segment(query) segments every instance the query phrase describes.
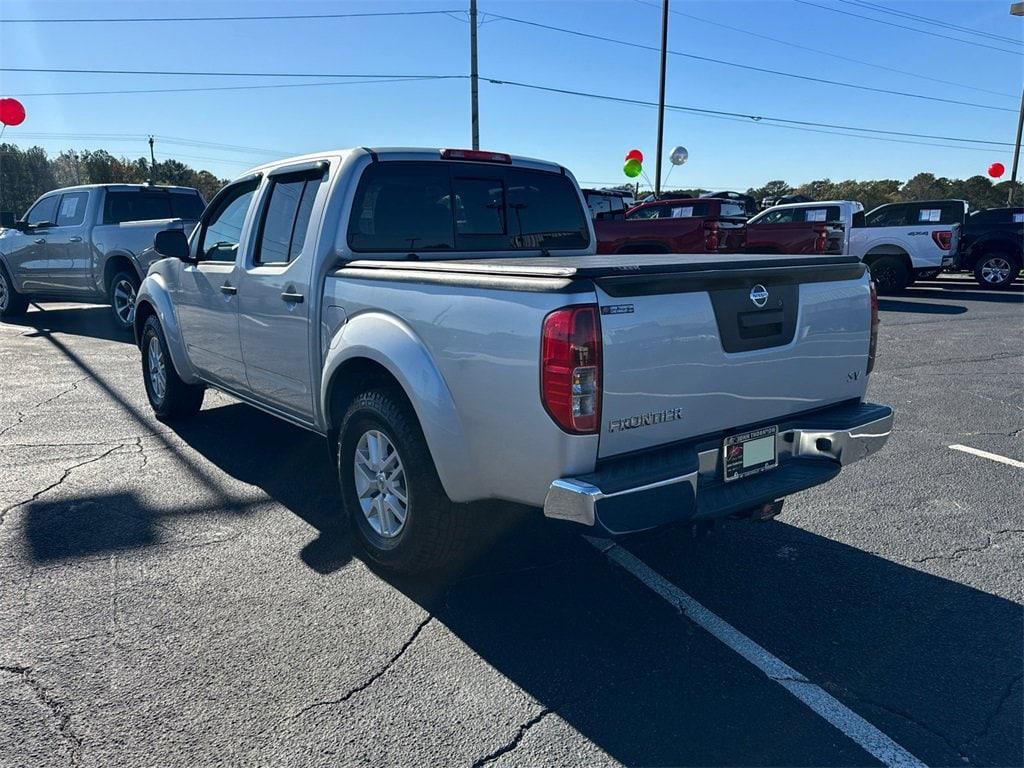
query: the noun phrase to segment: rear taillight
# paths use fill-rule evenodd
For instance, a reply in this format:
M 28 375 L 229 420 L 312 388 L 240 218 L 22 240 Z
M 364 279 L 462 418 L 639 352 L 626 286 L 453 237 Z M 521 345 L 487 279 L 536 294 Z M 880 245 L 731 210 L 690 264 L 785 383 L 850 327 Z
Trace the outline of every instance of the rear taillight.
M 547 412 L 564 431 L 577 434 L 595 433 L 599 430 L 600 417 L 602 364 L 599 313 L 596 305 L 578 305 L 563 308 L 549 313 L 543 322 L 541 360 L 541 389 L 542 401 Z
M 877 291 L 874 281 L 870 282 L 870 338 L 866 373 L 870 374 L 874 367 L 875 363 L 879 321 L 879 311 Z
M 719 223 L 715 221 L 705 221 L 704 225 L 705 247 L 705 251 L 717 251 L 719 247 L 720 243 Z
M 946 231 L 932 231 L 932 239 L 941 250 L 950 250 L 952 246 L 953 232 L 948 230 Z
M 828 241 L 828 234 L 829 230 L 826 225 L 816 225 L 814 228 L 815 235 L 814 248 L 814 253 L 819 254 L 823 254 L 826 252 Z

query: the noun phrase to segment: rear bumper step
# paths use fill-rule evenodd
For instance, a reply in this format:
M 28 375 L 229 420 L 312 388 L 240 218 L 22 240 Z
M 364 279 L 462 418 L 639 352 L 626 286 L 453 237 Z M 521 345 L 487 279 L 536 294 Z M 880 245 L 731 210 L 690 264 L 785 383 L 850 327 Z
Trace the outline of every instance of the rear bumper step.
M 860 403 L 843 405 L 781 421 L 776 443 L 777 469 L 726 484 L 722 479 L 720 436 L 604 463 L 597 471 L 578 477 L 560 478 L 551 484 L 544 503 L 544 516 L 576 522 L 614 534 L 643 530 L 672 522 L 713 519 L 743 511 L 826 482 L 836 476 L 842 467 L 873 454 L 885 445 L 892 429 L 893 411 L 888 406 Z

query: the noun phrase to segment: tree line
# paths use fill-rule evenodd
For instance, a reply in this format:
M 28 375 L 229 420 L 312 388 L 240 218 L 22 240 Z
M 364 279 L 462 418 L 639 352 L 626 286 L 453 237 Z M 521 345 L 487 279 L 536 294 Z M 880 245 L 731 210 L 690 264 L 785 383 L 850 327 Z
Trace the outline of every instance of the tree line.
M 192 187 L 198 189 L 207 202 L 229 181 L 206 170 L 196 170 L 175 159 L 159 160 L 152 169 L 149 159 L 142 157 L 132 160 L 122 156 L 118 158 L 104 150 L 66 150 L 51 158 L 45 150 L 37 146 L 22 150 L 14 144 L 0 144 L 0 211 L 11 211 L 20 217 L 39 196 L 54 189 L 83 184 L 106 183 L 145 183 L 151 179 L 154 183 Z

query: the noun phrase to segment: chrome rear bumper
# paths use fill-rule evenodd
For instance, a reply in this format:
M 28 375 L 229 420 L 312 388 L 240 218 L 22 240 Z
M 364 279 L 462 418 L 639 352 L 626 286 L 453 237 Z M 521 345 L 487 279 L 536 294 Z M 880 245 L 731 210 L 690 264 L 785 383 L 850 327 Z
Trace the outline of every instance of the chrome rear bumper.
M 720 439 L 673 447 L 660 462 L 665 469 L 652 475 L 650 458 L 626 459 L 611 471 L 604 469 L 588 475 L 557 479 L 551 484 L 544 503 L 544 516 L 600 527 L 613 534 L 649 528 L 662 523 L 693 518 L 705 519 L 730 514 L 746 505 L 750 508 L 830 480 L 842 467 L 872 455 L 886 444 L 892 429 L 893 411 L 885 406 L 858 404 L 786 420 L 780 425 L 776 445 L 778 468 L 757 476 L 724 485 L 722 478 Z M 636 483 L 630 482 L 630 460 L 636 464 Z

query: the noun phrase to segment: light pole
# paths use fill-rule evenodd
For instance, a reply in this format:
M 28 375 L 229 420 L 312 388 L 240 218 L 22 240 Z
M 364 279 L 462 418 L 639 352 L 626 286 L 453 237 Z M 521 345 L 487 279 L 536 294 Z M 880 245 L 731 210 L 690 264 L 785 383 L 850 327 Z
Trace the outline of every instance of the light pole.
M 661 45 L 660 74 L 659 101 L 656 158 L 655 198 L 660 197 L 663 141 L 663 132 L 666 76 L 667 39 L 669 8 L 669 0 L 663 0 L 662 30 Z
M 471 87 L 471 137 L 473 150 L 479 150 L 478 77 L 477 32 L 477 0 L 470 0 L 469 13 L 471 60 L 471 71 L 470 75 Z

